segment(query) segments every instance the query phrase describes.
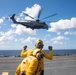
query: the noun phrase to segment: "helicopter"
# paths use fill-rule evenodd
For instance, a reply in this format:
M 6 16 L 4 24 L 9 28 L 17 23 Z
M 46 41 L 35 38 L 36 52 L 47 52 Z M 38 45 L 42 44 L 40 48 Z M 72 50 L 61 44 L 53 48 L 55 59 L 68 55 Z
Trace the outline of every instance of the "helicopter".
M 48 30 L 49 26 L 44 22 L 40 20 L 39 19 L 41 10 L 38 15 L 38 19 L 36 19 L 29 15 L 25 13 L 22 13 L 27 16 L 28 16 L 32 19 L 34 19 L 34 21 L 32 20 L 26 20 L 26 22 L 19 22 L 15 20 L 15 14 L 13 14 L 10 18 L 13 22 L 13 23 L 17 24 L 21 24 L 22 25 L 27 27 L 25 28 L 31 28 L 32 30 L 37 29 L 44 29 Z M 42 20 L 56 15 L 58 14 L 54 14 L 49 16 L 48 16 L 42 19 Z

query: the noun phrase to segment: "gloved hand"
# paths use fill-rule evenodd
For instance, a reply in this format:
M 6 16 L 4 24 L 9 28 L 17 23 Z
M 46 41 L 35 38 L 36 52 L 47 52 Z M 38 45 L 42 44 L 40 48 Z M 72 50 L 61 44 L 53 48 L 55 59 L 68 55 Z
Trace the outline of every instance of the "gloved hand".
M 27 49 L 27 45 L 26 45 L 23 47 L 25 51 Z
M 52 50 L 52 46 L 48 46 L 48 49 L 51 51 Z

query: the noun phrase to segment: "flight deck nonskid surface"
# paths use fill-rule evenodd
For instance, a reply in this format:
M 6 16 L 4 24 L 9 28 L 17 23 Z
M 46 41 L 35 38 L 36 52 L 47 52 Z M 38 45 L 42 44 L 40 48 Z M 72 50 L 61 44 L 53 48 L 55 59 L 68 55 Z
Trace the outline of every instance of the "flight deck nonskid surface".
M 76 73 L 76 56 L 54 56 L 54 59 L 52 60 L 46 60 L 45 58 L 44 65 L 45 63 L 45 68 L 44 75 L 75 75 Z M 17 65 L 21 62 L 23 58 L 17 57 L 3 57 L 1 58 L 0 56 L 0 75 L 2 75 L 3 72 L 8 72 L 8 75 L 14 75 Z

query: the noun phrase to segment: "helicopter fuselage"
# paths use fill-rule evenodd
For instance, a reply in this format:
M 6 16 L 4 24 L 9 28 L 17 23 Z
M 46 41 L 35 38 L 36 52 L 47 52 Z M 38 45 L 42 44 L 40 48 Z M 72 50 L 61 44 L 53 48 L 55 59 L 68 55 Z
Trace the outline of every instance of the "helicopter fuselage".
M 44 22 L 38 21 L 40 22 L 34 21 L 29 21 L 25 22 L 15 22 L 13 23 L 24 25 L 22 26 L 26 26 L 26 28 L 37 29 L 48 29 L 48 25 Z

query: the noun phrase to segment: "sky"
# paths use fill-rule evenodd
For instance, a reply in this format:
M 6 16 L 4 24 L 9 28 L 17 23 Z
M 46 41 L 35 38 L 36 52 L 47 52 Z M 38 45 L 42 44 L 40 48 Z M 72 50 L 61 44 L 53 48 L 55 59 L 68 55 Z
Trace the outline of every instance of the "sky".
M 33 48 L 35 45 L 38 39 L 41 39 L 42 40 L 44 44 L 44 48 L 42 49 L 48 49 L 48 46 L 52 46 L 54 50 L 55 49 L 76 49 L 76 7 L 75 9 L 76 5 L 76 0 L 6 0 L 8 1 L 4 0 L 0 0 L 0 50 L 21 50 L 25 44 L 26 46 L 27 44 L 28 48 Z M 48 30 L 44 29 L 37 29 L 33 30 L 29 28 L 25 28 L 27 27 L 20 25 L 22 24 L 14 24 L 9 18 L 11 15 L 16 14 L 15 19 L 18 21 L 33 20 L 27 16 L 23 15 L 22 12 L 26 13 L 33 17 L 37 19 L 38 13 L 41 8 L 41 11 L 40 18 L 39 18 L 42 22 L 46 22 L 47 26 L 48 24 L 49 28 Z M 57 15 L 50 17 L 44 20 L 41 20 L 41 19 L 50 15 L 54 14 L 57 13 Z M 48 22 L 45 21 L 50 21 Z

